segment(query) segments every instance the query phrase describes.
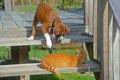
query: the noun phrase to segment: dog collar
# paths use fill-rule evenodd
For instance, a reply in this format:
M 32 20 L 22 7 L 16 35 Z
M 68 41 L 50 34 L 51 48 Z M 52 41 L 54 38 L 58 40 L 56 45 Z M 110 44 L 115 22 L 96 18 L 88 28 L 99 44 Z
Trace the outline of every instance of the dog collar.
M 55 27 L 54 24 L 57 19 L 61 19 L 58 17 L 54 19 L 52 23 L 52 27 Z

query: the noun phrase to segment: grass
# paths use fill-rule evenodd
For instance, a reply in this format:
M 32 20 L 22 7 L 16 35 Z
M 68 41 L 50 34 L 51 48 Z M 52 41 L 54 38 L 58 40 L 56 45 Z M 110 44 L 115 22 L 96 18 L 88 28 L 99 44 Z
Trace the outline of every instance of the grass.
M 36 10 L 36 7 L 38 6 L 34 6 L 28 7 L 30 6 L 25 6 L 23 7 L 18 7 L 17 10 L 20 11 L 32 11 Z
M 30 49 L 31 47 L 31 51 L 29 53 L 29 57 L 36 57 L 41 58 L 50 53 L 48 51 L 47 49 L 43 50 L 42 49 L 38 49 L 37 46 L 31 46 Z M 69 50 L 71 49 L 54 49 L 55 52 L 61 52 L 68 53 L 72 54 L 76 52 L 76 50 L 74 49 Z
M 4 59 L 5 57 L 5 51 L 6 51 L 5 47 L 0 47 L 0 59 Z
M 56 75 L 52 74 L 42 75 L 38 76 L 40 75 L 35 76 L 31 76 L 31 80 L 95 80 L 94 76 L 90 75 L 92 74 L 87 74 L 87 72 L 85 76 L 85 74 L 75 73 L 65 73 L 61 74 L 61 76 L 59 79 Z
M 52 74 L 40 75 L 36 75 L 30 76 L 30 80 L 95 80 L 95 76 L 94 78 L 93 74 L 87 73 L 83 74 L 77 73 L 64 73 L 60 75 L 62 76 L 58 78 L 56 75 Z M 14 77 L 11 77 L 7 78 L 0 78 L 0 80 L 16 80 L 16 78 Z
M 35 11 L 37 7 L 38 6 L 24 6 L 22 7 L 18 7 L 17 10 L 20 11 Z M 74 5 L 68 6 L 70 5 L 65 5 L 64 8 L 65 9 L 78 8 L 82 8 L 82 5 L 80 4 L 78 5 Z M 53 9 L 62 9 L 62 7 L 60 6 L 52 6 Z

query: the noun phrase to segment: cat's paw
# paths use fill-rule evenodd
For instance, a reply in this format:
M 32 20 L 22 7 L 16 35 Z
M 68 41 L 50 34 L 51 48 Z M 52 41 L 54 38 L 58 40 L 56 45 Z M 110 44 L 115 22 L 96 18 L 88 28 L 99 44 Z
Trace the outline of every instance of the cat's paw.
M 32 41 L 30 40 L 34 40 L 34 36 L 29 36 L 31 37 L 27 38 L 27 40 Z

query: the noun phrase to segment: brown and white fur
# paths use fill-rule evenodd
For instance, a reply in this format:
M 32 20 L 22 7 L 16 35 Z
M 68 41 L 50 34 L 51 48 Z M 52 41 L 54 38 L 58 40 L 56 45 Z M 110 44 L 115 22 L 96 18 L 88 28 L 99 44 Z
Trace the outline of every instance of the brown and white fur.
M 70 29 L 67 25 L 64 24 L 60 18 L 58 13 L 56 13 L 58 12 L 54 10 L 46 3 L 40 3 L 37 8 L 35 14 L 32 26 L 32 31 L 31 36 L 27 39 L 30 40 L 34 40 L 34 38 L 36 31 L 36 26 L 38 23 L 39 21 L 42 25 L 41 28 L 41 32 L 43 33 L 46 40 L 46 44 L 49 49 L 53 48 L 52 47 L 52 43 L 49 33 L 49 29 L 51 29 L 50 34 L 54 36 L 56 38 L 58 39 L 56 40 L 61 39 L 62 39 L 62 35 L 63 35 L 71 30 Z
M 73 67 L 78 66 L 76 67 L 81 66 L 85 66 L 86 64 L 85 60 L 86 61 L 87 60 L 87 56 L 84 50 L 85 49 L 80 49 L 82 50 L 78 51 L 74 54 L 68 54 L 60 52 L 58 52 L 53 54 L 49 54 L 46 56 L 41 60 L 41 64 L 42 68 L 47 69 L 45 70 L 51 71 L 51 72 L 56 74 L 56 75 L 60 76 L 60 74 L 58 70 L 55 68 L 68 67 Z

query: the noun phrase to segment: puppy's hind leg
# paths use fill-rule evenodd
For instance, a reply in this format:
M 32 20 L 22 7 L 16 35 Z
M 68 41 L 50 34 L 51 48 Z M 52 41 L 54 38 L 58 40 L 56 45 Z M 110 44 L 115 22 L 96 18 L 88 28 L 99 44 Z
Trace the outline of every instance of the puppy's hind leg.
M 38 23 L 38 21 L 36 16 L 35 14 L 32 26 L 32 31 L 31 36 L 27 39 L 30 40 L 34 40 L 34 38 L 36 31 L 36 26 Z

